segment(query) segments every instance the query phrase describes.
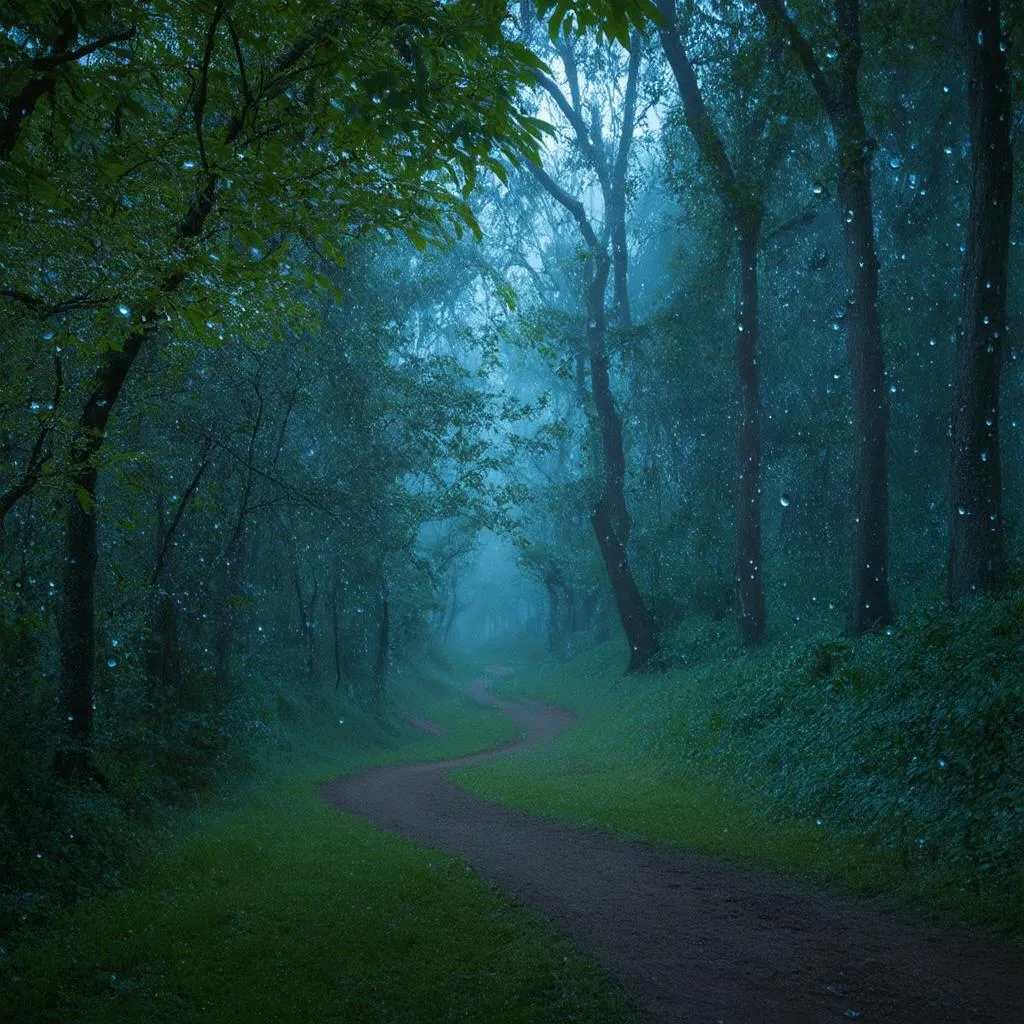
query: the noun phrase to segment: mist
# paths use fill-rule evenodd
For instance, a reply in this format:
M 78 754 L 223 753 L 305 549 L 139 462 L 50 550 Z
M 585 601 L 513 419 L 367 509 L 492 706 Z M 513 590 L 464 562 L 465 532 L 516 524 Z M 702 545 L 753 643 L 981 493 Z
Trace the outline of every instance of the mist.
M 16 4 L 0 13 L 0 223 L 0 936 L 0 1000 L 23 1020 L 166 1019 L 432 1021 L 923 1020 L 1016 1020 L 1021 990 L 1024 581 L 1022 11 L 1001 0 L 818 0 L 491 2 L 114 4 Z M 864 894 L 921 916 L 921 933 Z

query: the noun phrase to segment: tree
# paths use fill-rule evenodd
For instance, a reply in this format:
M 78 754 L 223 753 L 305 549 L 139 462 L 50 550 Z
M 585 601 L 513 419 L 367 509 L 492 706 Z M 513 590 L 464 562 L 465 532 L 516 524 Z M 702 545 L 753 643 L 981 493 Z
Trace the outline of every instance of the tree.
M 659 30 L 660 42 L 678 86 L 687 125 L 735 232 L 740 280 L 735 349 L 742 402 L 739 433 L 736 502 L 736 538 L 734 572 L 737 596 L 737 615 L 744 644 L 754 646 L 762 640 L 765 626 L 765 607 L 761 537 L 761 403 L 757 355 L 760 333 L 758 263 L 764 209 L 762 200 L 737 173 L 705 103 L 696 74 L 679 33 L 674 0 L 660 0 L 658 5 L 663 23 Z
M 971 123 L 971 197 L 963 281 L 963 306 L 958 328 L 955 364 L 950 477 L 950 532 L 949 593 L 955 604 L 978 592 L 995 591 L 1004 581 L 1006 568 L 1002 500 L 1001 456 L 999 432 L 999 380 L 1006 328 L 1010 229 L 1013 198 L 1012 93 L 999 0 L 964 0 L 962 14 L 968 73 L 968 89 Z
M 208 314 L 244 291 L 251 302 L 279 315 L 289 283 L 267 290 L 267 278 L 288 250 L 283 239 L 296 236 L 338 255 L 338 236 L 375 230 L 406 233 L 419 245 L 475 224 L 464 197 L 481 166 L 532 149 L 540 128 L 517 112 L 510 99 L 531 67 L 524 49 L 506 43 L 501 33 L 503 3 L 438 5 L 428 0 L 381 4 L 318 2 L 267 14 L 216 0 L 203 5 L 203 18 L 172 5 L 132 9 L 128 24 L 77 47 L 83 10 L 67 6 L 57 36 L 28 21 L 17 26 L 30 76 L 11 80 L 3 149 L 7 217 L 0 228 L 9 247 L 2 293 L 32 323 L 75 314 L 67 332 L 83 400 L 67 449 L 65 562 L 61 619 L 62 740 L 55 764 L 63 774 L 89 774 L 91 767 L 98 471 L 109 421 L 139 356 L 170 323 L 202 338 Z M 36 114 L 44 94 L 54 109 L 47 125 Z M 41 56 L 29 56 L 41 37 L 49 46 Z
M 770 25 L 783 34 L 812 85 L 830 125 L 835 141 L 837 165 L 837 195 L 844 236 L 844 262 L 848 293 L 846 314 L 847 348 L 851 374 L 856 452 L 853 497 L 854 539 L 852 586 L 847 625 L 848 632 L 855 636 L 874 626 L 890 623 L 892 616 L 889 592 L 888 390 L 885 374 L 883 342 L 878 306 L 878 258 L 875 243 L 871 167 L 874 145 L 868 135 L 860 98 L 860 69 L 863 53 L 860 23 L 860 0 L 835 0 L 834 10 L 837 33 L 835 78 L 827 78 L 809 40 L 781 0 L 757 0 Z
M 538 162 L 527 165 L 538 183 L 572 218 L 582 237 L 586 255 L 584 298 L 587 317 L 586 342 L 590 387 L 600 444 L 601 488 L 590 519 L 630 651 L 629 671 L 641 669 L 655 658 L 659 648 L 656 624 L 634 578 L 627 549 L 631 525 L 625 494 L 626 461 L 621 420 L 612 389 L 607 338 L 607 289 L 614 266 L 615 306 L 621 327 L 630 326 L 625 218 L 625 190 L 626 172 L 635 128 L 637 94 L 642 48 L 640 36 L 634 36 L 629 53 L 617 138 L 613 145 L 605 140 L 601 109 L 584 110 L 574 44 L 565 40 L 558 49 L 566 80 L 563 88 L 544 72 L 537 71 L 536 80 L 564 117 L 578 151 L 597 180 L 603 201 L 604 223 L 596 228 L 580 197 L 569 192 Z

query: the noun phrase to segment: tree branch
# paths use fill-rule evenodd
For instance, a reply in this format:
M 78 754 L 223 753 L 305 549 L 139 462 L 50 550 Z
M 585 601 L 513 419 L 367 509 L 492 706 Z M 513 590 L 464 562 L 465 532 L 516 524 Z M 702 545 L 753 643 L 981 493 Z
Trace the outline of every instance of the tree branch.
M 819 218 L 825 211 L 825 207 L 817 206 L 806 210 L 783 222 L 765 234 L 763 241 L 767 245 L 785 235 L 811 224 Z
M 3 533 L 5 517 L 19 500 L 31 493 L 41 477 L 42 471 L 46 464 L 52 457 L 52 450 L 45 450 L 54 428 L 54 416 L 51 416 L 40 430 L 29 457 L 27 467 L 20 481 L 0 496 L 0 537 Z M 54 413 L 59 406 L 63 393 L 63 375 L 60 357 L 55 351 L 53 358 L 55 379 L 52 406 Z
M 582 203 L 564 190 L 551 178 L 541 165 L 527 160 L 526 166 L 541 185 L 558 203 L 564 207 L 577 222 L 587 244 L 592 250 L 597 251 L 603 247 L 588 218 Z
M 169 528 L 163 538 L 156 563 L 151 578 L 151 586 L 156 586 L 161 577 L 172 542 L 185 510 L 201 481 L 210 463 L 213 444 L 212 436 L 207 435 L 202 448 L 199 465 L 191 480 L 182 495 Z
M 117 31 L 74 49 L 38 57 L 21 66 L 35 70 L 48 71 L 65 64 L 75 62 L 113 43 L 129 41 L 135 36 L 137 29 L 133 26 L 127 29 Z
M 786 10 L 784 0 L 757 0 L 758 6 L 770 24 L 781 30 L 785 36 L 817 93 L 820 101 L 830 120 L 834 123 L 838 115 L 836 97 L 813 53 L 813 49 L 792 18 Z

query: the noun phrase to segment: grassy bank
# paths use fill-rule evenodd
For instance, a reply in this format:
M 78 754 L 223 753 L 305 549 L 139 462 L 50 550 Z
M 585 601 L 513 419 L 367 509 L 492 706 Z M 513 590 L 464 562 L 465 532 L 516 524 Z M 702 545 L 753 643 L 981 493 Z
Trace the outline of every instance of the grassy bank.
M 1024 597 L 1019 592 L 958 618 L 942 610 L 923 614 L 892 631 L 856 641 L 778 641 L 751 655 L 730 654 L 664 673 L 624 678 L 625 653 L 617 643 L 596 647 L 567 663 L 521 664 L 505 686 L 573 708 L 581 722 L 548 746 L 457 772 L 459 783 L 488 798 L 577 822 L 760 866 L 811 873 L 856 889 L 883 893 L 1015 933 L 1024 933 Z
M 492 1020 L 505 1022 L 631 1021 L 629 1007 L 599 971 L 551 933 L 538 917 L 504 899 L 455 858 L 397 839 L 327 807 L 313 793 L 317 780 L 388 761 L 434 759 L 482 748 L 508 738 L 511 726 L 504 718 L 436 682 L 426 688 L 411 686 L 387 719 L 338 719 L 336 707 L 303 705 L 305 718 L 282 742 L 293 748 L 287 766 L 170 822 L 126 868 L 124 883 L 15 936 L 17 946 L 0 954 L 0 1006 L 22 1024 L 188 1022 L 443 1022 Z M 417 732 L 405 716 L 429 719 L 445 730 L 440 736 Z

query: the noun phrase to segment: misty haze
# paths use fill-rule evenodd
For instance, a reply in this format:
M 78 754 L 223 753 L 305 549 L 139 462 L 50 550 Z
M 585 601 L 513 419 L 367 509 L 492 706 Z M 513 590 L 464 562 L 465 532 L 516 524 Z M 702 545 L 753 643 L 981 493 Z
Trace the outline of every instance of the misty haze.
M 0 1014 L 2 1024 L 1000 1024 L 1024 1022 L 1024 60 L 1024 4 L 998 0 L 20 0 L 0 6 Z

